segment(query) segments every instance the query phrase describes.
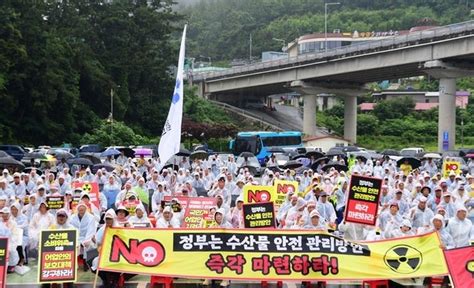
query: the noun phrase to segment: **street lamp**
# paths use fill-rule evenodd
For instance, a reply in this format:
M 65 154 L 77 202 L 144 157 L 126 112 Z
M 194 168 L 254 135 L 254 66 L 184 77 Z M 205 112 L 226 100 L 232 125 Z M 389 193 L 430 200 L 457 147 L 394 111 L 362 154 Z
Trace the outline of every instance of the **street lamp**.
M 287 44 L 286 46 L 286 41 L 283 39 L 276 38 L 272 38 L 273 41 L 276 41 L 282 43 L 283 47 L 282 51 L 285 52 L 286 52 Z
M 329 3 L 325 3 L 325 51 L 326 53 L 328 49 L 327 48 L 327 18 L 328 10 L 328 6 L 333 5 L 340 5 L 340 3 L 338 2 L 331 2 Z

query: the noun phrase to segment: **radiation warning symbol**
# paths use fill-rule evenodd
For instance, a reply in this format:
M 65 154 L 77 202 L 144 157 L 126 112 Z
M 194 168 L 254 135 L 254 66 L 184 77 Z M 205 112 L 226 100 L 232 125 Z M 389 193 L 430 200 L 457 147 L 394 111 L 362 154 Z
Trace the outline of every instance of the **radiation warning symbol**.
M 418 250 L 410 246 L 406 245 L 398 245 L 389 249 L 386 253 L 384 257 L 384 262 L 389 268 L 395 272 L 402 274 L 409 274 L 414 272 L 418 270 L 422 263 L 422 253 Z
M 86 183 L 82 186 L 82 190 L 85 192 L 89 193 L 92 189 L 92 185 L 90 183 Z

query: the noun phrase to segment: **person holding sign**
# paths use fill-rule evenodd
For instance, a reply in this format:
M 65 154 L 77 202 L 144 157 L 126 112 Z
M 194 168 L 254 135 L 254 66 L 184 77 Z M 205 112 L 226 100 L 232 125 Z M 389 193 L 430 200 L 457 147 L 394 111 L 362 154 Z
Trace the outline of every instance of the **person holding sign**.
M 29 243 L 30 249 L 35 250 L 39 249 L 38 248 L 40 231 L 46 229 L 54 223 L 54 216 L 48 212 L 49 209 L 47 203 L 41 202 L 39 206 L 39 210 L 35 213 L 29 224 Z
M 91 243 L 92 245 L 91 239 L 94 235 L 97 229 L 97 222 L 92 214 L 88 212 L 88 207 L 84 202 L 80 202 L 77 206 L 77 211 L 71 218 L 71 224 L 74 228 L 78 230 L 78 239 L 81 249 L 79 256 L 84 258 L 82 259 L 87 259 L 87 250 L 90 249 Z M 84 272 L 88 270 L 87 265 L 84 260 Z
M 136 206 L 135 211 L 135 215 L 131 216 L 129 219 L 130 224 L 134 227 L 141 228 L 147 228 L 152 227 L 151 223 L 147 216 L 147 214 L 145 208 L 142 204 L 140 204 Z
M 166 206 L 163 210 L 163 212 L 158 220 L 156 224 L 156 228 L 177 228 L 181 227 L 179 222 L 174 215 L 170 206 Z
M 26 252 L 26 248 L 28 245 L 28 219 L 24 214 L 20 212 L 20 205 L 17 201 L 10 206 L 11 217 L 10 215 L 10 217 L 16 224 L 18 228 L 22 230 L 22 241 L 21 246 L 18 246 L 17 249 L 20 260 L 19 264 L 20 263 L 28 264 L 26 263 L 28 263 L 26 257 L 25 258 Z
M 304 226 L 304 229 L 315 230 L 319 230 L 327 232 L 326 226 L 322 224 L 321 225 L 320 218 L 321 216 L 317 210 L 314 210 L 309 214 L 310 222 Z
M 7 207 L 5 207 L 0 210 L 0 220 L 5 227 L 10 231 L 10 235 L 8 241 L 9 248 L 11 247 L 9 255 L 8 264 L 11 268 L 17 265 L 23 265 L 20 259 L 18 252 L 19 248 L 22 249 L 22 229 L 17 228 L 16 222 L 11 219 L 10 214 L 10 209 Z
M 321 191 L 317 207 L 318 211 L 323 219 L 332 226 L 334 226 L 337 218 L 336 213 L 334 207 L 331 203 L 327 201 L 328 195 L 325 191 Z

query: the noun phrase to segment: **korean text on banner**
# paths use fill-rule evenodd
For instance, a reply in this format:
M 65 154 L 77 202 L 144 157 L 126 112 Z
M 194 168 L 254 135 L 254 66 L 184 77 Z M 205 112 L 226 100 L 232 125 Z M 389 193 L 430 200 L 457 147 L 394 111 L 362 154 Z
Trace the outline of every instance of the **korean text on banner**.
M 382 179 L 352 175 L 350 180 L 349 191 L 344 221 L 369 225 L 375 225 L 378 211 L 379 198 L 382 184 Z
M 275 217 L 274 206 L 273 202 L 264 202 L 260 203 L 245 204 L 243 205 L 244 227 L 247 228 L 275 228 Z
M 39 283 L 52 283 L 75 282 L 77 275 L 76 251 L 77 235 L 77 230 L 74 229 L 70 230 L 41 230 L 40 239 L 38 271 Z
M 202 223 L 205 219 L 207 215 L 209 215 L 211 208 L 216 207 L 217 199 L 208 197 L 188 197 L 188 203 L 184 215 L 184 219 L 182 225 L 183 228 L 198 228 L 202 227 Z
M 448 273 L 438 235 L 434 233 L 384 241 L 359 243 L 346 241 L 333 235 L 312 231 L 288 231 L 233 229 L 200 229 L 183 230 L 157 229 L 149 230 L 145 229 L 109 228 L 106 233 L 100 254 L 99 269 L 109 271 L 157 275 L 167 277 L 256 280 L 254 281 L 277 280 L 283 281 L 340 280 L 401 279 L 444 275 Z

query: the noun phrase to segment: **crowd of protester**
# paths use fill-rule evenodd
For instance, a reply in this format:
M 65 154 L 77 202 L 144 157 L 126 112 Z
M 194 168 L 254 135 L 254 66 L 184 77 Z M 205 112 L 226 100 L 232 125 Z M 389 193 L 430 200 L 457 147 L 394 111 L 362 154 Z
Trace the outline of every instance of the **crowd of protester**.
M 439 231 L 443 249 L 470 245 L 474 237 L 474 229 L 468 216 L 474 205 L 474 175 L 450 173 L 446 178 L 430 158 L 417 169 L 412 169 L 408 163 L 397 168 L 397 162 L 387 157 L 378 160 L 354 159 L 348 163 L 349 169 L 346 173 L 333 168 L 323 171 L 320 164 L 313 170 L 309 168 L 287 169 L 264 169 L 257 178 L 248 167 L 242 168 L 237 164 L 233 156 L 219 157 L 212 155 L 203 160 L 191 160 L 187 157 L 177 157 L 176 168 L 164 168 L 157 158 L 128 158 L 122 154 L 115 159 L 111 157 L 104 160 L 116 168 L 111 172 L 101 168 L 94 174 L 89 167 L 70 167 L 64 162 L 58 163 L 53 170 L 43 170 L 41 176 L 35 168 L 27 173 L 12 173 L 5 168 L 0 177 L 0 236 L 9 238 L 9 270 L 13 271 L 16 266 L 28 265 L 29 261 L 38 257 L 39 233 L 42 229 L 78 229 L 80 257 L 84 260 L 81 269 L 96 271 L 98 250 L 102 242 L 106 227 L 131 227 L 180 228 L 183 221 L 184 211 L 174 212 L 170 206 L 162 206 L 166 195 L 175 203 L 180 201 L 175 197 L 215 197 L 217 205 L 211 211 L 213 219 L 212 227 L 243 229 L 243 215 L 242 210 L 244 185 L 271 185 L 275 179 L 291 180 L 299 182 L 299 191 L 287 193 L 285 202 L 277 212 L 277 229 L 300 229 L 323 230 L 352 241 L 387 239 Z M 361 225 L 344 221 L 344 213 L 350 178 L 354 174 L 382 178 L 383 183 L 376 226 Z M 99 205 L 92 201 L 88 192 L 74 187 L 73 182 L 97 182 L 100 188 Z M 48 195 L 60 195 L 65 197 L 64 208 L 50 209 L 46 201 Z M 113 274 L 101 273 L 104 284 L 111 283 L 117 279 Z M 133 214 L 125 205 L 127 201 L 136 203 Z M 227 286 L 229 281 L 222 281 L 221 286 Z M 78 203 L 73 195 L 80 195 Z

